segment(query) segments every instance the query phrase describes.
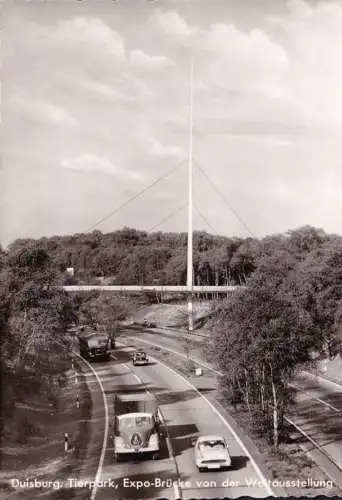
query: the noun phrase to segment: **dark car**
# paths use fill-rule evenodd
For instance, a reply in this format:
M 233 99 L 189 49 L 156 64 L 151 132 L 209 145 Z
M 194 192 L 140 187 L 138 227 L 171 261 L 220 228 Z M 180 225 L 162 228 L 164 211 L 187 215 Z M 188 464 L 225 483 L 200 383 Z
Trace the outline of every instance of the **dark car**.
M 146 319 L 145 317 L 144 320 L 143 324 L 145 328 L 156 328 L 156 323 Z
M 141 350 L 138 350 L 134 352 L 132 357 L 133 365 L 145 365 L 149 364 L 149 360 L 145 351 Z

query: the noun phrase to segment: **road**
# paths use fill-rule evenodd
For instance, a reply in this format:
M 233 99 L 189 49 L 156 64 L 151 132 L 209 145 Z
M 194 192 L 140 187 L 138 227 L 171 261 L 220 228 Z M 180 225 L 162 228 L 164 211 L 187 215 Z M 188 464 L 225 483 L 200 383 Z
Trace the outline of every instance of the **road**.
M 313 376 L 309 376 L 305 374 L 302 374 L 297 377 L 294 385 L 297 389 L 295 412 L 292 412 L 291 417 L 294 422 L 301 427 L 301 429 L 317 442 L 320 446 L 332 459 L 340 469 L 340 486 L 342 486 L 342 386 L 322 378 L 318 380 Z
M 329 460 L 319 457 L 317 451 L 313 449 L 312 442 L 307 448 L 317 463 L 333 480 L 336 485 L 342 488 L 342 427 L 341 423 L 342 411 L 342 385 L 307 374 L 303 373 L 295 379 L 295 386 L 297 390 L 296 403 L 290 414 L 291 420 L 317 444 Z M 147 347 L 158 346 L 186 359 L 184 350 L 186 345 L 185 335 L 175 332 L 165 332 L 157 329 L 144 332 L 143 338 L 139 334 L 139 341 Z M 195 337 L 191 349 L 191 356 L 195 359 L 200 360 L 206 366 L 213 368 L 210 361 L 205 361 L 208 357 L 209 350 L 208 342 Z M 136 338 L 137 336 L 133 329 L 127 332 L 130 338 Z
M 218 498 L 226 497 L 235 498 L 246 495 L 257 498 L 269 496 L 271 492 L 262 481 L 262 478 L 236 439 L 231 430 L 217 412 L 203 396 L 215 388 L 215 382 L 212 377 L 202 380 L 203 386 L 199 392 L 185 379 L 162 363 L 154 362 L 148 366 L 133 367 L 130 361 L 132 347 L 120 347 L 115 350 L 115 359 L 107 363 L 94 363 L 93 367 L 97 372 L 102 383 L 105 394 L 110 418 L 112 414 L 112 405 L 113 395 L 120 393 L 149 391 L 157 397 L 170 438 L 170 443 L 165 439 L 162 446 L 162 455 L 160 460 L 126 460 L 122 463 L 114 463 L 110 439 L 108 439 L 104 452 L 104 462 L 98 473 L 99 486 L 94 497 L 98 500 L 112 498 L 177 498 L 180 492 L 183 499 L 198 498 Z M 227 439 L 233 460 L 232 468 L 228 471 L 198 473 L 194 460 L 192 441 L 199 435 L 212 433 L 223 434 Z M 181 487 L 168 486 L 167 481 L 174 481 Z M 137 490 L 137 481 L 145 482 L 141 488 Z

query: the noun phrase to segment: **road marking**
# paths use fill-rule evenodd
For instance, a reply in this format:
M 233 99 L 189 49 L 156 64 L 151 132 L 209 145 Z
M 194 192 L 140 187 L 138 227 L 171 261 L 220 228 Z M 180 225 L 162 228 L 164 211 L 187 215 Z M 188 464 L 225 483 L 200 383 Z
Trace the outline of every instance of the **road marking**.
M 320 399 L 321 398 L 316 398 L 317 400 L 318 401 L 324 405 L 328 406 L 330 408 L 336 412 L 339 413 L 341 413 L 342 410 L 339 409 L 335 407 L 329 403 L 325 401 Z
M 263 475 L 253 458 L 250 454 L 241 440 L 234 430 L 217 409 L 201 392 L 182 375 L 175 370 L 171 368 L 163 362 L 153 356 L 149 356 L 156 362 L 163 365 L 167 369 L 185 381 L 200 397 L 204 399 L 207 403 L 217 415 L 229 430 L 248 458 L 249 458 L 252 465 L 264 486 L 269 496 L 276 496 L 272 490 L 268 484 L 266 479 Z
M 109 418 L 109 414 L 107 401 L 103 385 L 97 373 L 93 367 L 84 358 L 80 356 L 75 352 L 73 353 L 80 358 L 88 367 L 92 371 L 96 378 L 99 384 L 102 393 L 104 405 L 105 413 L 105 426 L 104 437 L 100 457 L 99 463 L 97 471 L 94 482 L 94 485 L 91 493 L 90 500 L 95 500 L 96 495 L 101 474 L 107 445 L 108 436 Z
M 165 422 L 164 417 L 159 407 L 158 406 L 158 411 L 160 419 L 167 434 L 166 437 L 166 442 L 170 459 L 174 461 L 175 466 L 178 477 L 180 480 L 180 476 L 177 463 L 173 451 L 171 441 L 168 434 L 167 429 Z M 177 482 L 173 485 L 175 500 L 182 499 L 181 491 L 179 486 Z M 134 372 L 132 368 L 128 367 L 125 363 L 121 363 L 127 367 L 132 374 L 141 385 L 145 385 L 145 382 Z M 152 394 L 149 390 L 145 388 L 145 393 L 152 395 Z M 124 344 L 119 343 L 123 346 Z
M 342 384 L 332 381 L 324 377 L 319 376 L 306 371 L 303 371 L 304 374 L 312 378 L 314 378 L 322 381 L 328 383 L 337 387 L 341 390 L 342 388 Z
M 339 383 L 318 375 L 316 375 L 306 371 L 302 371 L 302 373 L 308 376 L 322 381 L 338 387 L 341 391 L 342 387 L 342 383 Z M 174 353 L 186 359 L 186 356 L 171 349 L 167 348 L 162 345 L 158 344 L 154 344 L 145 340 L 137 339 L 134 337 L 129 337 L 129 338 L 143 342 L 147 344 L 154 345 Z M 197 364 L 213 371 L 219 375 L 223 376 L 222 372 L 216 370 L 212 368 L 205 364 L 196 361 Z M 179 339 L 183 339 L 182 333 L 178 336 L 176 332 L 172 331 L 172 336 Z M 201 335 L 192 333 L 194 334 L 191 335 L 195 335 L 208 338 L 208 336 Z M 198 342 L 203 344 L 203 340 Z
M 170 460 L 171 458 L 174 462 L 175 466 L 178 477 L 180 480 L 180 473 L 179 475 L 178 465 L 174 455 L 172 446 L 171 441 L 168 434 L 167 429 L 165 422 L 164 417 L 159 407 L 158 406 L 158 411 L 160 419 L 167 434 L 166 437 L 166 442 Z M 182 499 L 182 496 L 180 487 L 176 482 L 173 487 L 174 488 L 174 492 L 175 500 Z M 129 369 L 138 382 L 142 384 L 143 385 L 145 385 L 144 381 L 135 373 L 134 374 L 133 369 Z M 152 395 L 152 394 L 149 390 L 145 388 L 146 393 Z M 120 344 L 123 345 L 125 344 Z
M 147 344 L 152 346 L 156 346 L 162 349 L 166 350 L 175 354 L 185 359 L 189 358 L 185 355 L 179 352 L 164 346 L 160 344 L 150 342 L 145 340 L 134 338 L 135 337 L 126 336 L 126 338 Z M 198 360 L 195 361 L 193 357 L 193 361 L 197 364 L 211 371 L 212 371 L 221 376 L 223 376 L 223 373 L 209 366 L 209 365 Z
M 306 437 L 307 440 L 311 442 L 314 447 L 315 448 L 316 448 L 326 457 L 340 470 L 342 470 L 341 466 L 337 463 L 331 455 L 324 449 L 324 445 L 322 446 L 317 442 L 313 439 L 304 431 L 297 425 L 294 422 L 294 421 L 285 416 L 284 418 L 294 427 L 302 434 Z M 335 479 L 329 474 L 329 470 L 328 472 L 324 466 L 324 471 L 330 478 L 336 486 L 336 477 Z
M 323 400 L 312 395 L 309 391 L 302 388 L 298 384 L 289 384 L 289 386 L 304 394 L 308 394 L 310 396 L 316 401 L 328 407 L 338 413 L 341 413 L 342 411 L 342 410 L 335 407 L 329 403 Z
M 135 339 L 136 341 L 141 342 L 148 344 L 152 346 L 156 346 L 186 359 L 187 359 L 187 356 L 174 350 L 159 344 L 140 339 Z M 304 374 L 316 379 L 319 379 L 325 382 L 327 382 L 338 387 L 342 390 L 342 385 L 331 381 L 319 376 L 303 371 Z M 336 412 L 341 414 L 341 410 L 326 402 L 320 399 L 313 396 L 313 399 L 330 408 Z M 222 372 L 218 371 L 206 364 L 194 360 L 195 363 L 206 368 L 207 369 L 216 373 L 221 376 L 225 376 Z M 289 384 L 290 386 L 308 394 L 310 394 L 309 392 L 300 388 L 300 386 L 293 384 Z M 133 341 L 134 338 L 135 337 L 126 337 Z

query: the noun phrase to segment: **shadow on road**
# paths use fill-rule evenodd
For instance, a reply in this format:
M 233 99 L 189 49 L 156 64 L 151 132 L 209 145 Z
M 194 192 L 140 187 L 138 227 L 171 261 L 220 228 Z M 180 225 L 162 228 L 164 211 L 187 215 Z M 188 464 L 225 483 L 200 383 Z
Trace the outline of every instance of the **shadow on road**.
M 311 438 L 318 440 L 321 445 L 326 445 L 328 444 L 342 441 L 342 427 L 341 423 L 342 419 L 342 393 L 336 393 L 321 397 L 321 400 L 327 402 L 339 411 L 337 411 L 324 405 L 318 401 L 313 399 L 295 404 L 291 409 L 292 416 L 300 417 L 301 422 L 305 422 L 303 426 L 304 430 L 309 434 Z
M 248 462 L 249 462 L 249 458 L 245 456 L 232 456 L 231 459 L 232 459 L 232 463 L 228 470 L 236 471 L 242 469 L 246 467 Z
M 199 396 L 197 392 L 191 389 L 183 391 L 167 391 L 160 393 L 156 393 L 155 395 L 160 405 L 167 405 L 187 401 L 198 398 Z M 201 393 L 210 392 L 213 390 L 204 388 L 199 390 Z
M 146 390 L 146 385 L 144 384 L 135 384 L 127 385 L 122 384 L 118 385 L 115 385 L 110 389 L 105 390 L 105 394 L 109 395 L 114 394 L 112 395 L 119 394 L 117 395 L 124 394 L 131 394 L 144 393 Z
M 186 450 L 193 448 L 193 442 L 196 438 L 199 432 L 198 427 L 194 424 L 183 424 L 179 425 L 168 425 L 168 434 L 171 440 L 173 451 L 176 456 L 182 453 Z

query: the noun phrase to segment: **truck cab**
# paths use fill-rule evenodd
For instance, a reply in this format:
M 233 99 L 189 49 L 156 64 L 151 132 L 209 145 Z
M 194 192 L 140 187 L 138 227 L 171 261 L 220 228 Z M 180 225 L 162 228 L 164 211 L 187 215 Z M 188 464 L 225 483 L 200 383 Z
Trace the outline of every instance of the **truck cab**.
M 93 332 L 89 334 L 79 336 L 80 355 L 86 359 L 91 360 L 101 359 L 110 360 L 110 350 L 109 352 L 110 344 L 108 336 L 98 332 Z

